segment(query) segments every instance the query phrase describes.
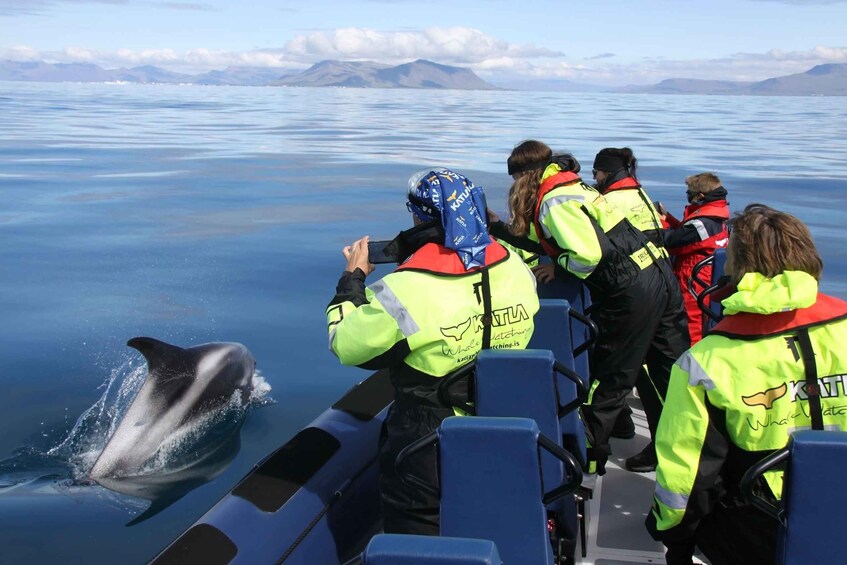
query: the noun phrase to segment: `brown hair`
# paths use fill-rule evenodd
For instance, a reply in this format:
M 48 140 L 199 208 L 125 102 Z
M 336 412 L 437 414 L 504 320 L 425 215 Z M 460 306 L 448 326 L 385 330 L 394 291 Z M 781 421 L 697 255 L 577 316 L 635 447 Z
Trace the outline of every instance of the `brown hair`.
M 718 188 L 722 186 L 722 184 L 718 176 L 710 172 L 706 172 L 690 176 L 685 179 L 685 183 L 690 191 L 704 194 L 708 194 Z
M 516 179 L 509 190 L 508 201 L 511 218 L 510 230 L 514 235 L 525 236 L 529 231 L 529 227 L 533 220 L 538 189 L 541 182 L 541 176 L 546 165 L 552 157 L 552 149 L 542 142 L 535 140 L 526 140 L 515 147 L 508 159 L 509 168 L 513 170 L 538 164 L 538 167 L 524 170 L 516 175 Z
M 820 278 L 823 265 L 809 230 L 803 222 L 791 215 L 760 204 L 750 204 L 732 219 L 732 231 L 727 253 L 726 273 L 730 276 L 732 283 L 737 284 L 746 273 L 757 272 L 769 278 L 773 277 L 784 271 L 800 271 L 808 273 L 816 279 Z

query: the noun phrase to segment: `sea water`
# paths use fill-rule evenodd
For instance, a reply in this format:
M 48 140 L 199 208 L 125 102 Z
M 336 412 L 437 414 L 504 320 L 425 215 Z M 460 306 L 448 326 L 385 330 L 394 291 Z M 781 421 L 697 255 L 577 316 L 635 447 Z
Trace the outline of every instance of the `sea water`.
M 263 457 L 278 447 L 368 373 L 340 366 L 328 350 L 324 314 L 344 264 L 340 249 L 364 234 L 386 240 L 411 224 L 403 202 L 408 175 L 426 166 L 448 165 L 484 187 L 491 206 L 502 213 L 509 181 L 504 161 L 515 144 L 531 137 L 575 154 L 588 172 L 595 153 L 606 146 L 631 146 L 639 159 L 639 176 L 651 197 L 680 217 L 684 203 L 684 177 L 707 170 L 719 174 L 728 190 L 732 210 L 758 201 L 793 213 L 809 224 L 825 262 L 823 290 L 847 299 L 847 260 L 842 227 L 847 223 L 847 116 L 844 98 L 676 96 L 457 91 L 0 83 L 0 482 L 0 563 L 141 563 L 151 558 L 220 498 Z M 122 367 L 136 381 L 143 358 L 124 344 L 134 336 L 151 336 L 183 347 L 211 341 L 238 341 L 250 348 L 268 388 L 266 401 L 249 408 L 240 431 L 240 449 L 215 479 L 191 491 L 158 514 L 127 527 L 149 503 L 81 481 L 67 460 L 53 458 L 79 439 L 74 425 L 103 399 Z

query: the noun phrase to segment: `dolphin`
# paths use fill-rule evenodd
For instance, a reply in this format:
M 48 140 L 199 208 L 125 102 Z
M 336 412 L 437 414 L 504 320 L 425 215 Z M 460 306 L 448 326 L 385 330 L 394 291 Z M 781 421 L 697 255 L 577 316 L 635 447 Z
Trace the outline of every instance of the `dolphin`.
M 152 504 L 144 511 L 125 525 L 132 526 L 146 520 L 164 510 L 194 489 L 210 481 L 222 473 L 235 457 L 240 449 L 240 434 L 241 420 L 234 426 L 228 426 L 222 437 L 218 437 L 208 451 L 186 463 L 176 465 L 173 470 L 169 469 L 164 472 L 133 476 L 97 477 L 96 482 L 107 489 L 137 498 L 150 500 Z
M 140 470 L 159 450 L 168 439 L 202 421 L 204 417 L 226 405 L 239 390 L 243 406 L 249 400 L 256 360 L 243 344 L 217 342 L 182 348 L 148 337 L 135 337 L 126 344 L 140 351 L 147 361 L 148 373 L 144 383 L 112 436 L 89 472 L 89 477 L 93 479 L 139 475 Z

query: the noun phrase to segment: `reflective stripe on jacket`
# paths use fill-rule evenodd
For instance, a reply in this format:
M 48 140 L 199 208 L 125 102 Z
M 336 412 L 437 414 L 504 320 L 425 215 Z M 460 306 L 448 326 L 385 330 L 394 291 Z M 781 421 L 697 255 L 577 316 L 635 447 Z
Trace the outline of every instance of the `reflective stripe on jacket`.
M 719 499 L 736 497 L 741 476 L 756 461 L 785 445 L 792 430 L 811 427 L 810 407 L 805 386 L 806 368 L 797 335 L 806 331 L 811 342 L 820 392 L 824 427 L 847 430 L 847 355 L 841 355 L 847 336 L 847 302 L 818 294 L 816 280 L 807 273 L 788 271 L 770 279 L 756 273 L 748 273 L 738 285 L 738 291 L 723 301 L 727 318 L 711 333 L 680 357 L 673 369 L 666 399 L 656 435 L 658 464 L 653 509 L 646 522 L 654 538 L 669 542 L 691 538 L 701 517 L 710 512 Z M 781 496 L 781 473 L 774 472 L 765 477 L 774 496 Z
M 677 256 L 682 256 L 693 254 L 701 259 L 707 255 L 712 254 L 718 248 L 727 247 L 729 233 L 726 223 L 730 215 L 727 201 L 724 199 L 700 204 L 690 204 L 685 209 L 682 221 L 675 220 L 665 237 L 669 254 Z
M 586 282 L 590 287 L 606 292 L 624 287 L 642 270 L 653 264 L 653 259 L 660 256 L 660 252 L 626 219 L 622 212 L 591 187 L 587 185 L 576 174 L 561 171 L 558 164 L 550 164 L 542 175 L 530 239 L 540 242 L 548 253 L 567 271 Z
M 483 323 L 482 268 L 465 271 L 456 252 L 434 243 L 427 243 L 391 273 L 365 288 L 366 303 L 358 306 L 351 301 L 332 304 L 326 309 L 331 350 L 343 364 L 360 366 L 371 369 L 391 367 L 393 382 L 398 391 L 434 402 L 433 377 L 442 377 L 474 360 L 482 347 Z M 493 241 L 486 249 L 486 267 L 489 273 L 491 294 L 491 348 L 526 348 L 533 331 L 533 318 L 539 307 L 534 276 L 521 259 Z

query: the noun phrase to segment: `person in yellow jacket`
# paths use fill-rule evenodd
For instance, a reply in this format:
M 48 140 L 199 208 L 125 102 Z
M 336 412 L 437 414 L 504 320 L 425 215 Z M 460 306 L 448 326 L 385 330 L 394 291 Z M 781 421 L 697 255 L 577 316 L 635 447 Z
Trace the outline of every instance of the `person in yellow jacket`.
M 388 368 L 395 395 L 380 437 L 380 492 L 384 532 L 439 535 L 439 500 L 402 483 L 394 470 L 397 454 L 409 444 L 435 430 L 455 410 L 443 403 L 437 392 L 442 378 L 473 362 L 482 348 L 526 348 L 534 329 L 533 318 L 539 308 L 534 276 L 518 255 L 510 252 L 488 236 L 483 191 L 465 177 L 442 167 L 412 175 L 406 206 L 413 215 L 415 227 L 400 233 L 385 250 L 400 263 L 393 272 L 366 287 L 364 280 L 374 267 L 368 261 L 367 235 L 342 250 L 348 264 L 338 283 L 337 292 L 326 310 L 330 348 L 343 364 L 372 369 Z M 426 457 L 416 457 L 415 475 L 435 487 L 437 483 L 435 452 Z M 460 403 L 473 402 L 460 384 L 450 389 L 450 397 Z
M 630 148 L 605 148 L 598 152 L 594 159 L 592 173 L 596 183 L 594 187 L 609 201 L 624 213 L 636 229 L 640 230 L 652 243 L 664 253 L 664 229 L 660 214 L 637 178 L 637 160 Z
M 611 450 L 609 440 L 615 423 L 634 385 L 639 387 L 651 433 L 655 430 L 673 362 L 689 347 L 687 326 L 678 287 L 667 262 L 656 248 L 624 215 L 593 188 L 584 183 L 579 175 L 579 163 L 570 155 L 554 155 L 548 145 L 536 140 L 527 140 L 515 147 L 507 161 L 508 170 L 514 181 L 509 193 L 510 225 L 504 226 L 492 212 L 492 235 L 527 238 L 539 244 L 554 263 L 535 266 L 536 277 L 543 283 L 558 277 L 575 277 L 584 282 L 590 291 L 592 304 L 590 315 L 599 328 L 599 336 L 591 354 L 590 369 L 593 381 L 590 402 L 582 408 L 589 442 L 589 470 L 602 475 Z M 637 385 L 636 378 L 645 361 L 649 368 L 649 378 Z
M 595 183 L 594 187 L 612 204 L 622 212 L 636 229 L 644 233 L 648 240 L 653 243 L 664 257 L 670 259 L 665 248 L 663 223 L 658 211 L 637 178 L 638 161 L 630 147 L 616 148 L 607 147 L 599 151 L 594 158 L 592 173 Z M 639 453 L 627 459 L 624 464 L 627 469 L 636 472 L 649 472 L 655 470 L 656 459 L 654 446 L 652 442 Z M 635 427 L 631 417 L 631 409 L 626 405 L 615 425 L 612 436 L 625 439 L 635 437 Z M 653 394 L 655 389 L 650 387 L 646 370 L 642 369 L 638 378 L 641 383 L 637 390 Z M 681 291 L 679 300 L 684 300 Z
M 739 491 L 740 479 L 748 468 L 772 452 L 785 446 L 793 429 L 847 429 L 846 389 L 847 361 L 847 303 L 817 292 L 822 263 L 807 227 L 795 217 L 760 204 L 751 204 L 733 220 L 725 271 L 730 278 L 732 294 L 722 300 L 725 318 L 704 338 L 683 355 L 674 366 L 656 440 L 658 463 L 653 506 L 645 524 L 653 537 L 667 545 L 667 564 L 689 564 L 696 544 L 713 565 L 736 563 L 753 564 L 774 563 L 777 521 L 742 501 Z M 780 498 L 782 473 L 773 471 L 759 487 L 762 494 Z

